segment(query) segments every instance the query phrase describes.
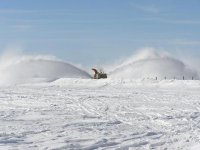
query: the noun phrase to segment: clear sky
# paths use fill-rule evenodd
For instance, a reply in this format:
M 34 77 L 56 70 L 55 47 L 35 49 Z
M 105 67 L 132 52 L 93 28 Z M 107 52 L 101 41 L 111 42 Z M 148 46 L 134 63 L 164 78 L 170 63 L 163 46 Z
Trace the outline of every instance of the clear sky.
M 78 63 L 86 65 L 103 63 L 112 61 L 116 59 L 130 55 L 139 48 L 147 47 L 151 47 L 162 50 L 168 51 L 175 55 L 183 53 L 186 55 L 193 55 L 200 58 L 200 0 L 0 0 L 0 50 L 3 51 L 9 47 L 16 48 L 22 48 L 25 53 L 40 54 L 47 54 L 54 55 L 67 61 Z

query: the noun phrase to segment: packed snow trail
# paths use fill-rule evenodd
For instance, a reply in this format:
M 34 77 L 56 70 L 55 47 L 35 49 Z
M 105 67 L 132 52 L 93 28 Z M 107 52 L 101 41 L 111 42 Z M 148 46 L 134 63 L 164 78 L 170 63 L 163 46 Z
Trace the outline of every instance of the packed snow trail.
M 168 80 L 164 81 L 144 80 L 113 80 L 109 79 L 105 80 L 77 79 L 61 79 L 51 83 L 12 86 L 0 88 L 0 149 L 81 149 L 85 150 L 100 149 L 116 149 L 120 150 L 137 149 L 184 149 L 199 148 L 200 138 L 200 81 L 180 81 Z

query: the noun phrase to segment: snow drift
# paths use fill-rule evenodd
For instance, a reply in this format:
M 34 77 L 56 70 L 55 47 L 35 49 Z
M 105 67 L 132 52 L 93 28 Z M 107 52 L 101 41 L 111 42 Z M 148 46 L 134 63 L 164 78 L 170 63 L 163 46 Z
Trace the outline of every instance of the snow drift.
M 0 60 L 0 85 L 15 84 L 20 83 L 50 81 L 55 80 L 59 78 L 90 78 L 90 76 L 87 72 L 80 69 L 71 64 L 62 61 L 54 58 L 53 57 L 41 56 L 19 56 L 13 55 L 15 56 L 3 56 Z
M 171 79 L 175 78 L 178 79 L 182 79 L 184 75 L 185 80 L 186 79 L 190 79 L 194 78 L 195 79 L 199 79 L 198 73 L 194 70 L 188 66 L 183 63 L 183 62 L 168 55 L 164 54 L 160 54 L 156 52 L 152 49 L 144 49 L 139 53 L 129 58 L 121 64 L 119 65 L 112 71 L 109 74 L 111 78 L 122 78 L 129 79 L 150 78 L 157 78 L 155 77 L 162 79 L 166 78 Z

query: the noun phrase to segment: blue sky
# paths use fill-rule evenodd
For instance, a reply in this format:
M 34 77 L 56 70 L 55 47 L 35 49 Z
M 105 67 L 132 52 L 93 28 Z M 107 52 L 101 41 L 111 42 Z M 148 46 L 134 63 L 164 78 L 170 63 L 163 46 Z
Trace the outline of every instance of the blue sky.
M 200 0 L 0 0 L 0 50 L 3 51 L 10 47 L 18 49 L 21 48 L 25 53 L 36 54 L 47 54 L 54 55 L 67 61 L 88 65 L 99 64 L 113 61 L 119 58 L 128 56 L 138 49 L 145 47 L 152 47 L 160 50 L 164 50 L 168 51 L 174 55 L 188 55 L 200 57 Z

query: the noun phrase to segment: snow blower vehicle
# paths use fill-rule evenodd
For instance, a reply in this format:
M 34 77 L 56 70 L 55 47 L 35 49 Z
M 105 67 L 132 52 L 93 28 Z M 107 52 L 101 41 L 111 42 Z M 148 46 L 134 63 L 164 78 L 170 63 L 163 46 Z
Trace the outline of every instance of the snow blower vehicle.
M 93 68 L 92 69 L 94 72 L 95 73 L 93 79 L 100 79 L 105 78 L 103 79 L 107 78 L 107 74 L 102 71 L 98 71 L 97 69 Z

